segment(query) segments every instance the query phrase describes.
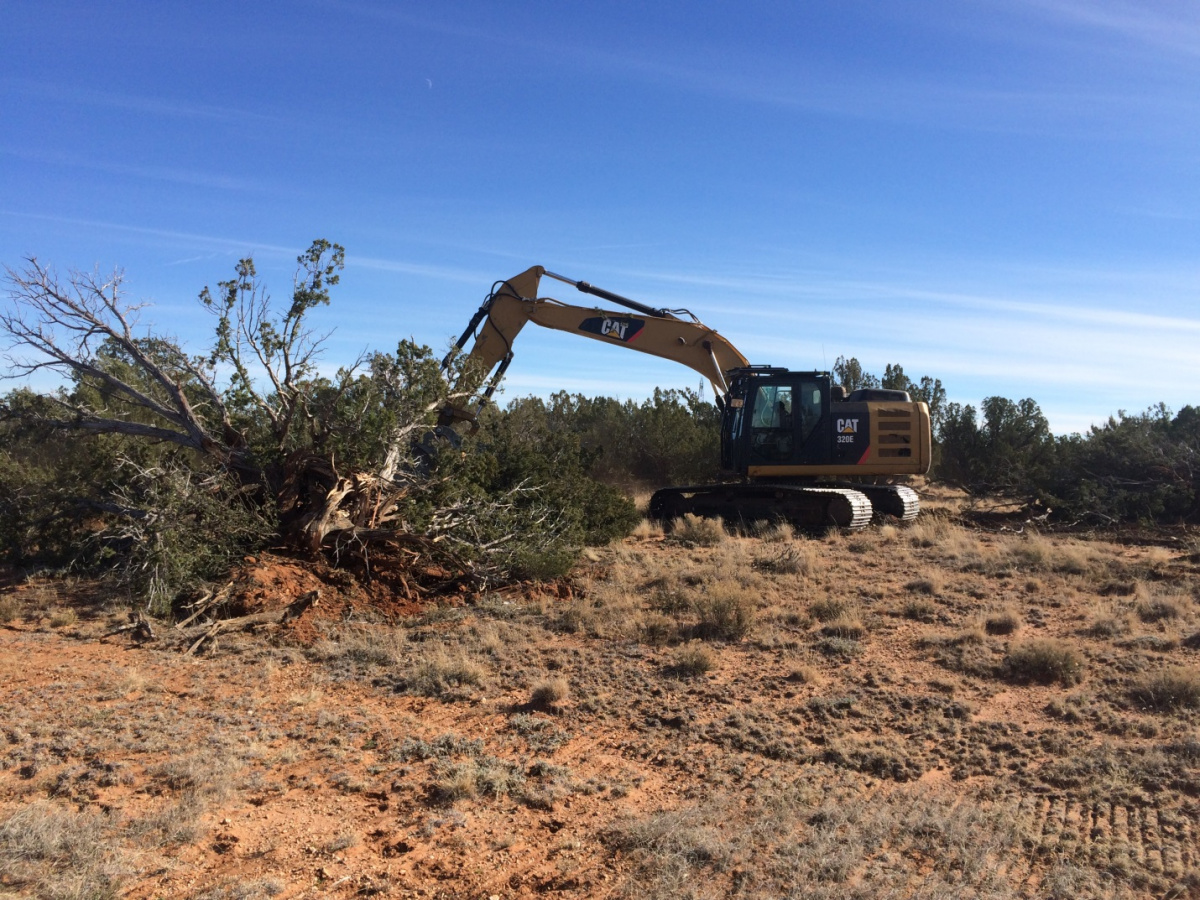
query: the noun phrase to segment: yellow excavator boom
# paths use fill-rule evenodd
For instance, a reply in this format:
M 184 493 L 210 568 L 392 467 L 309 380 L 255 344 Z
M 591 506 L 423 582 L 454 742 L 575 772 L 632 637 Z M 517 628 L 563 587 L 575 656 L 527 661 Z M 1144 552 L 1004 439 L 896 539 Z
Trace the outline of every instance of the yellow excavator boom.
M 576 334 L 677 362 L 695 370 L 710 381 L 718 398 L 728 393 L 728 371 L 750 365 L 747 359 L 726 339 L 682 310 L 655 309 L 600 289 L 547 272 L 542 266 L 533 266 L 516 277 L 497 283 L 443 364 L 446 369 L 474 333 L 475 339 L 466 361 L 467 384 L 455 385 L 455 399 L 443 410 L 440 425 L 463 421 L 474 423 L 478 410 L 469 410 L 470 397 L 488 380 L 483 402 L 490 397 L 512 359 L 514 339 L 527 323 Z M 543 275 L 628 307 L 629 312 L 574 306 L 552 298 L 538 298 L 538 288 Z

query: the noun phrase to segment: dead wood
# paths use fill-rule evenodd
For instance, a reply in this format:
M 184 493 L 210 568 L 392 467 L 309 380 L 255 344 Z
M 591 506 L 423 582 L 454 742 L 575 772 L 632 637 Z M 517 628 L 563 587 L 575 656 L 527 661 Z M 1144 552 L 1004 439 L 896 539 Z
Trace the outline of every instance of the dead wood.
M 182 629 L 196 619 L 219 606 L 228 600 L 235 582 L 230 581 L 216 594 L 210 591 L 206 591 L 204 596 L 187 608 L 192 609 L 192 614 L 187 618 L 176 624 L 175 629 Z
M 233 631 L 244 631 L 263 625 L 280 625 L 299 617 L 310 607 L 319 603 L 320 590 L 312 590 L 302 595 L 285 608 L 221 620 L 180 630 L 170 638 L 171 643 L 180 646 L 188 644 L 185 655 L 192 655 L 207 641 L 214 641 L 218 634 Z
M 131 613 L 129 622 L 107 632 L 104 636 L 109 637 L 129 632 L 136 641 L 143 642 L 152 640 L 156 637 L 150 620 L 142 613 Z

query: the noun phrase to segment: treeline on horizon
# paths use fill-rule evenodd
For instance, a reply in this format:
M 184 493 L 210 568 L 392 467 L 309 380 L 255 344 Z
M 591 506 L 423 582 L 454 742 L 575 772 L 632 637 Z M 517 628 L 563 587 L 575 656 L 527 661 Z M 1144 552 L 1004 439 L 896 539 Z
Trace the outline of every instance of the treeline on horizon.
M 934 433 L 934 460 L 929 479 L 960 488 L 974 497 L 992 496 L 1025 503 L 1033 513 L 1055 522 L 1092 524 L 1150 522 L 1165 524 L 1200 522 L 1200 408 L 1188 405 L 1175 414 L 1161 402 L 1136 415 L 1121 411 L 1083 434 L 1055 436 L 1035 399 L 985 398 L 979 406 L 947 402 L 942 380 L 928 375 L 912 381 L 899 365 L 888 365 L 881 377 L 864 371 L 856 358 L 839 357 L 832 370 L 834 380 L 849 391 L 868 386 L 902 390 L 929 404 Z M 640 402 L 559 392 L 546 400 L 530 397 L 513 400 L 498 416 L 530 428 L 575 436 L 588 474 L 599 481 L 631 489 L 709 482 L 718 477 L 720 417 L 717 408 L 694 390 L 655 390 L 652 397 Z

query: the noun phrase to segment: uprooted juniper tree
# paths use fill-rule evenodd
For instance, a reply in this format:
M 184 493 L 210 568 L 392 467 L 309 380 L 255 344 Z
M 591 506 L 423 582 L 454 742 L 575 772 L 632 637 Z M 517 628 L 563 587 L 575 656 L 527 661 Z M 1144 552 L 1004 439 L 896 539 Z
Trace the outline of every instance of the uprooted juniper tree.
M 402 340 L 394 354 L 370 353 L 328 378 L 316 366 L 323 340 L 309 326 L 312 310 L 328 304 L 343 265 L 344 248 L 320 239 L 299 257 L 290 304 L 277 311 L 248 258 L 238 262 L 234 277 L 199 296 L 216 319 L 215 339 L 206 353 L 195 355 L 138 322 L 141 308 L 124 299 L 120 273 L 107 278 L 75 271 L 64 281 L 35 258 L 8 274 L 9 302 L 0 317 L 0 327 L 7 335 L 10 378 L 52 371 L 63 378 L 63 387 L 43 394 L 20 388 L 4 398 L 0 437 L 0 508 L 8 556 L 116 566 L 151 605 L 161 609 L 190 578 L 214 577 L 241 553 L 272 544 L 297 553 L 363 559 L 379 545 L 453 564 L 460 577 L 486 578 L 545 552 L 561 556 L 563 546 L 586 535 L 539 499 L 542 486 L 511 478 L 502 491 L 455 455 L 431 475 L 411 466 L 410 448 L 449 396 L 449 385 L 430 349 Z

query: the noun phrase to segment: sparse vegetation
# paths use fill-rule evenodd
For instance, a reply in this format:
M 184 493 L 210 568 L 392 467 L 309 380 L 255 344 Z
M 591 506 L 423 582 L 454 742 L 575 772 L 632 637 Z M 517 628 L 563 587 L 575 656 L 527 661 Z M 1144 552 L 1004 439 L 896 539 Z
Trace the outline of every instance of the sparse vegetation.
M 1130 696 L 1134 703 L 1140 707 L 1157 711 L 1169 711 L 1179 709 L 1193 709 L 1200 708 L 1200 673 L 1194 669 L 1179 667 L 1145 676 L 1137 681 L 1130 689 Z
M 744 638 L 753 628 L 755 617 L 755 605 L 751 593 L 733 583 L 721 582 L 710 586 L 708 591 L 695 598 L 694 605 L 698 620 L 695 630 L 697 636 L 706 639 L 735 641 Z
M 723 524 L 719 518 L 704 518 L 688 513 L 673 522 L 670 535 L 673 541 L 685 542 L 704 547 L 710 547 L 718 545 L 725 541 L 728 536 Z
M 849 613 L 844 613 L 834 619 L 824 622 L 820 629 L 821 634 L 827 637 L 855 640 L 860 640 L 866 633 L 866 628 L 858 617 Z
M 856 615 L 857 611 L 854 603 L 843 598 L 831 596 L 823 598 L 812 603 L 809 607 L 809 614 L 819 622 L 830 622 L 843 617 Z
M 1200 679 L 1194 674 L 1196 574 L 1188 562 L 1106 536 L 1019 535 L 930 518 L 937 543 L 910 540 L 920 523 L 819 540 L 731 533 L 714 546 L 649 538 L 589 551 L 569 582 L 385 606 L 362 596 L 360 582 L 323 569 L 320 604 L 297 623 L 226 635 L 204 656 L 165 652 L 152 642 L 130 655 L 129 615 L 94 593 L 36 579 L 0 596 L 21 598 L 14 626 L 0 629 L 0 764 L 0 890 L 39 896 L 266 896 L 315 887 L 331 895 L 438 890 L 490 897 L 528 890 L 600 897 L 903 896 L 1013 898 L 1027 895 L 1159 898 L 1187 885 L 1193 799 L 1200 793 Z M 77 854 L 29 852 L 26 809 L 91 837 Z M 231 604 L 302 592 L 275 567 Z M 815 555 L 803 576 L 773 563 L 795 546 Z M 52 612 L 69 609 L 78 617 L 70 627 L 50 628 Z M 1066 557 L 1088 560 L 1082 574 L 1061 562 Z
M 460 689 L 478 687 L 485 679 L 485 670 L 481 663 L 461 652 L 449 652 L 439 646 L 425 653 L 403 682 L 410 692 L 432 697 L 447 696 Z
M 1179 597 L 1154 593 L 1139 601 L 1134 609 L 1138 618 L 1147 623 L 1154 623 L 1181 618 L 1184 613 L 1186 600 Z
M 682 677 L 694 678 L 705 674 L 712 670 L 716 661 L 712 650 L 700 642 L 692 642 L 675 649 L 671 658 L 670 671 Z
M 777 549 L 758 555 L 755 559 L 755 565 L 766 571 L 786 575 L 810 575 L 815 571 L 819 557 L 814 546 L 806 543 L 789 542 L 784 543 Z
M 0 624 L 7 623 L 18 617 L 21 613 L 23 604 L 14 595 L 0 595 Z
M 1044 684 L 1058 682 L 1066 686 L 1077 684 L 1083 677 L 1083 660 L 1075 649 L 1060 641 L 1049 639 L 1033 639 L 1013 646 L 1005 660 L 1005 665 L 1011 677 L 1023 681 L 1032 681 Z
M 532 689 L 530 698 L 532 705 L 542 708 L 554 708 L 566 700 L 570 692 L 567 680 L 561 676 L 540 680 Z
M 935 596 L 941 592 L 943 588 L 941 582 L 937 578 L 931 577 L 924 577 L 926 578 L 915 579 L 905 584 L 905 590 L 918 594 L 922 594 L 931 596 Z
M 937 607 L 928 600 L 918 598 L 905 601 L 901 609 L 901 614 L 904 618 L 925 623 L 931 623 L 935 621 L 937 616 Z
M 1019 613 L 1011 607 L 1006 607 L 1001 609 L 991 611 L 987 613 L 984 622 L 984 627 L 988 635 L 1009 635 L 1020 629 L 1021 621 Z

